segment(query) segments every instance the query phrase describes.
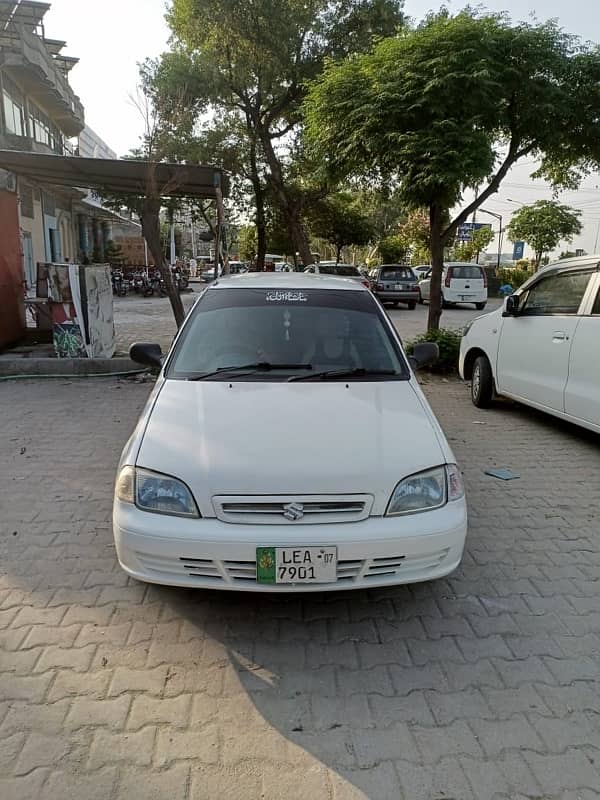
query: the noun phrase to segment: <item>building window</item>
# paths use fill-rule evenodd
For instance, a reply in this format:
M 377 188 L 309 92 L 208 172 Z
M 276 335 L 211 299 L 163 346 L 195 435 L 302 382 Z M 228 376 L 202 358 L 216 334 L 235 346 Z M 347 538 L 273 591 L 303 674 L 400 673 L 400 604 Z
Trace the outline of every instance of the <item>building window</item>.
M 31 134 L 34 140 L 49 147 L 56 152 L 62 153 L 62 136 L 57 126 L 52 123 L 45 113 L 30 101 L 30 124 Z
M 20 183 L 20 191 L 19 189 L 20 200 L 21 216 L 34 219 L 34 206 L 33 191 L 32 187 Z
M 18 136 L 26 136 L 24 105 L 24 98 L 16 85 L 5 76 L 3 79 L 3 102 L 6 125 L 7 132 Z

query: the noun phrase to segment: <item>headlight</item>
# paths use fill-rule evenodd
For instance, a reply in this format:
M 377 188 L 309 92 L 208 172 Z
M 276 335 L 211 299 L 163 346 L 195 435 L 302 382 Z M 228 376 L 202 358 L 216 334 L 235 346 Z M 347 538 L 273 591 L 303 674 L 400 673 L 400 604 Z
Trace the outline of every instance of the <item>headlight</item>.
M 463 496 L 464 490 L 460 473 L 455 464 L 450 464 L 421 472 L 403 479 L 395 488 L 388 505 L 386 515 L 399 515 L 426 511 L 441 507 L 449 500 L 458 500 Z
M 115 490 L 116 497 L 123 502 L 133 503 L 142 510 L 157 513 L 196 518 L 200 516 L 194 499 L 188 487 L 178 479 L 169 476 L 143 469 L 126 466 L 121 471 L 117 479 Z

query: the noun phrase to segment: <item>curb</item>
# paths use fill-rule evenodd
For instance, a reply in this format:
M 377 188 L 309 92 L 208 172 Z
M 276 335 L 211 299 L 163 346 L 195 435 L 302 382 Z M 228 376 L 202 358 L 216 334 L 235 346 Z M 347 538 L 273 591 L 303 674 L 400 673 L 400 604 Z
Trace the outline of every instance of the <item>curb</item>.
M 130 372 L 140 372 L 144 370 L 143 366 L 125 357 L 111 359 L 95 358 L 88 359 L 30 358 L 0 358 L 0 376 L 25 375 L 87 375 Z

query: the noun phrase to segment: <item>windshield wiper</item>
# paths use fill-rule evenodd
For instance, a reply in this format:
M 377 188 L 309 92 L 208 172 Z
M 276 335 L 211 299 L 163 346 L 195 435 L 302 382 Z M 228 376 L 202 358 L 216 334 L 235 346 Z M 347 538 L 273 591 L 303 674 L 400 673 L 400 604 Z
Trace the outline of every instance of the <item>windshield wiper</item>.
M 255 362 L 247 364 L 241 365 L 226 366 L 220 367 L 215 370 L 188 378 L 187 381 L 198 381 L 218 375 L 231 372 L 246 371 L 263 371 L 267 372 L 273 370 L 312 370 L 312 365 L 304 363 L 300 364 L 274 363 L 268 362 Z
M 325 379 L 331 377 L 359 377 L 382 376 L 398 376 L 397 372 L 393 370 L 375 370 L 359 367 L 352 368 L 332 370 L 316 372 L 309 374 L 292 376 L 288 378 L 288 382 L 300 381 L 314 379 Z

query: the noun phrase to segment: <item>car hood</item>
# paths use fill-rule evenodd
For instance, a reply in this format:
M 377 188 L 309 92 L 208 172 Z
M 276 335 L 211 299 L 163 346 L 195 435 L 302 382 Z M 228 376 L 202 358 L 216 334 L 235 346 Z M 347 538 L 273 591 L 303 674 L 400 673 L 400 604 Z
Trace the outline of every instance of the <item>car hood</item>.
M 216 495 L 262 495 L 369 494 L 374 496 L 373 514 L 383 513 L 395 484 L 403 477 L 446 461 L 452 455 L 429 407 L 413 380 L 408 381 L 352 382 L 293 382 L 195 381 L 165 380 L 145 428 L 136 461 L 136 465 L 177 477 L 191 488 L 203 516 L 214 516 L 211 498 Z

